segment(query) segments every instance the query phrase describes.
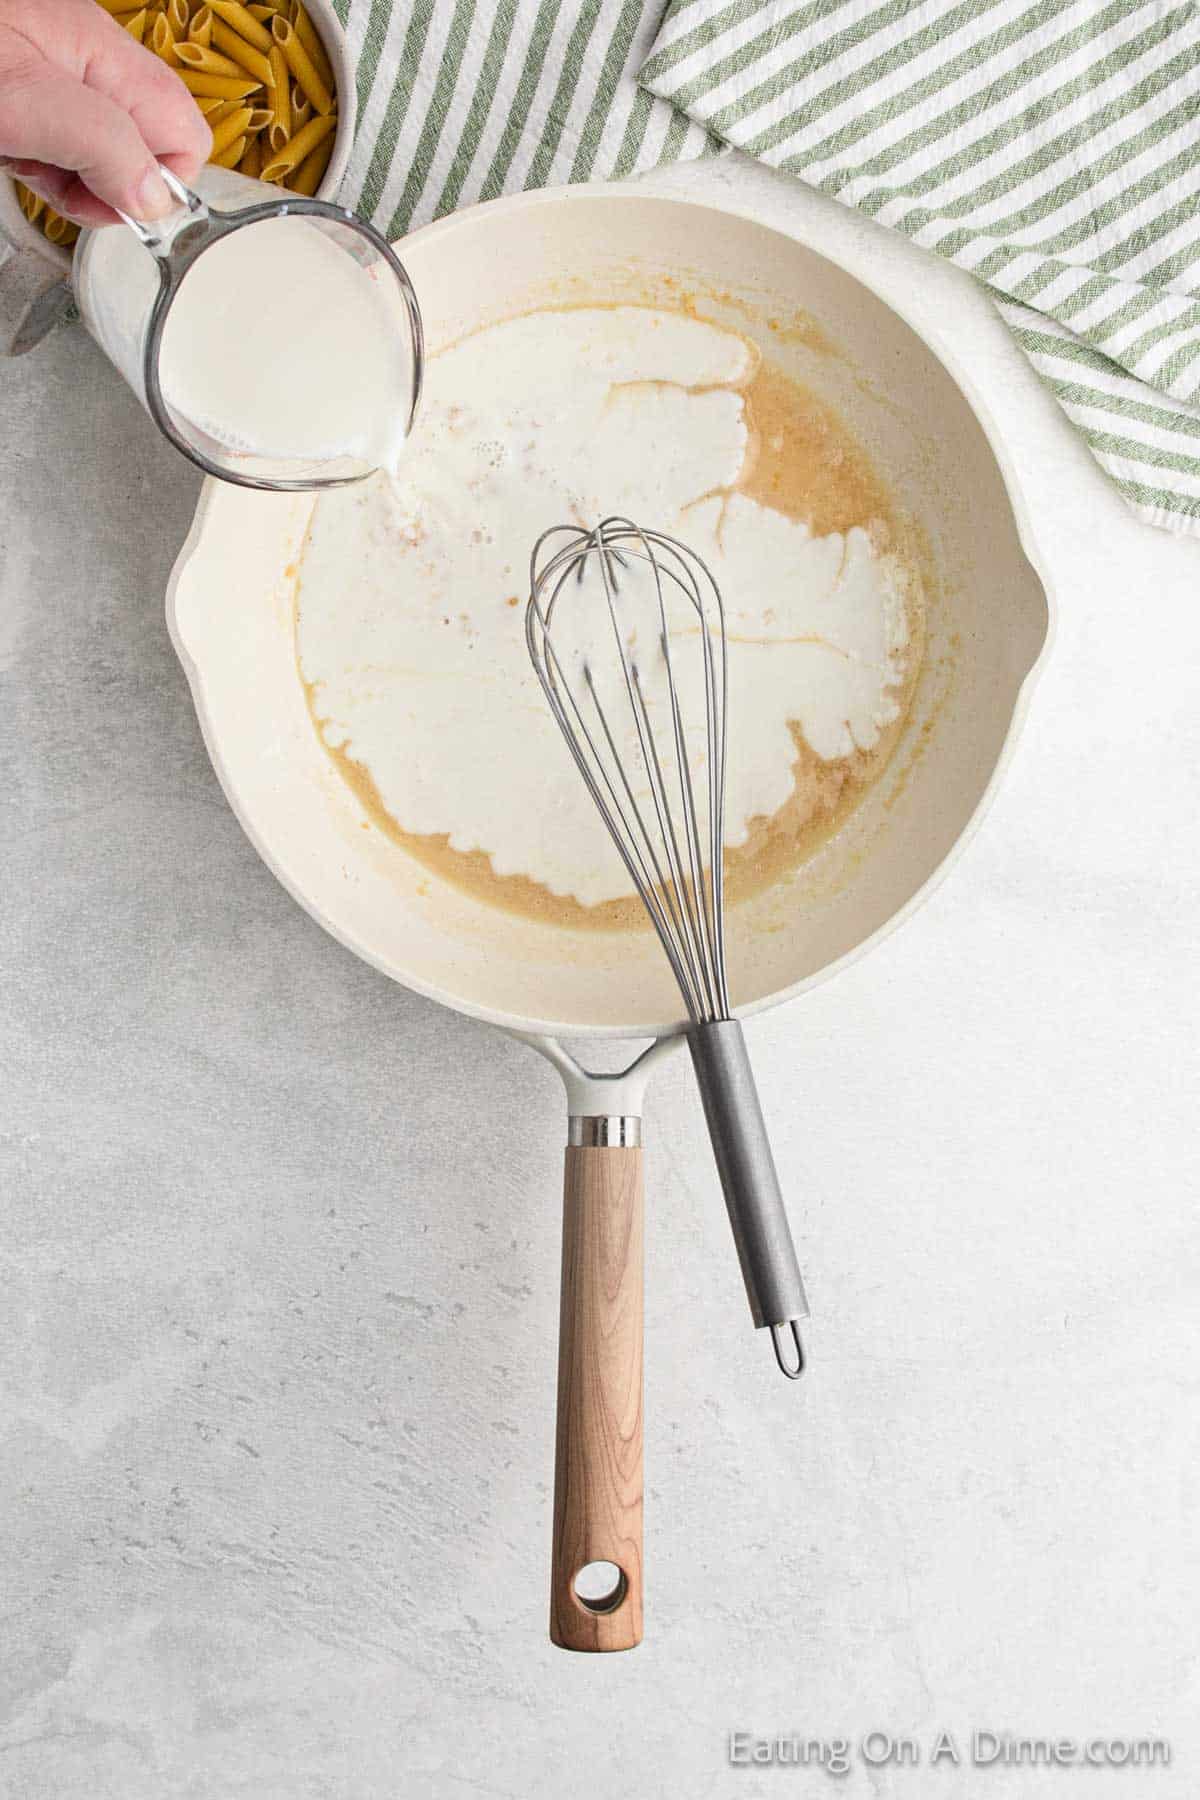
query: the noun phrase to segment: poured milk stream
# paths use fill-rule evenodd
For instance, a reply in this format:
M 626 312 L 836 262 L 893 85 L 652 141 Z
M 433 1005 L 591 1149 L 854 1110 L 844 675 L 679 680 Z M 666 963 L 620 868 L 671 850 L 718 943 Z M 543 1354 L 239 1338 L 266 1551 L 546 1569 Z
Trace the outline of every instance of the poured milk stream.
M 620 514 L 681 537 L 708 562 L 723 592 L 729 644 L 729 758 L 726 795 L 726 844 L 745 844 L 753 821 L 779 812 L 794 792 L 795 724 L 818 759 L 828 763 L 872 749 L 895 719 L 908 675 L 913 577 L 896 553 L 880 551 L 862 526 L 823 535 L 735 490 L 749 451 L 743 387 L 753 374 L 758 353 L 738 335 L 688 317 L 640 308 L 607 308 L 525 316 L 478 333 L 438 356 L 430 366 L 424 411 L 397 478 L 325 495 L 316 504 L 302 561 L 297 624 L 300 665 L 325 742 L 366 769 L 383 807 L 406 835 L 446 834 L 453 851 L 486 853 L 497 876 L 526 878 L 589 906 L 629 896 L 633 885 L 595 814 L 528 661 L 523 630 L 530 548 L 547 525 Z M 703 752 L 703 713 L 689 704 L 693 747 Z

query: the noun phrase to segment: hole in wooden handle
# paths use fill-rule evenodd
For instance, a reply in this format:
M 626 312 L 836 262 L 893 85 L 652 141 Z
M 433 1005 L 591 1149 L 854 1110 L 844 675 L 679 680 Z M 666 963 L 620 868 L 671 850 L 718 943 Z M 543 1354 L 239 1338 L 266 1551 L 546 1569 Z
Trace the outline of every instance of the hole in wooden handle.
M 596 1614 L 612 1613 L 623 1603 L 628 1591 L 628 1583 L 623 1570 L 612 1561 L 599 1560 L 584 1565 L 577 1571 L 573 1583 L 573 1590 L 576 1597 L 587 1610 Z

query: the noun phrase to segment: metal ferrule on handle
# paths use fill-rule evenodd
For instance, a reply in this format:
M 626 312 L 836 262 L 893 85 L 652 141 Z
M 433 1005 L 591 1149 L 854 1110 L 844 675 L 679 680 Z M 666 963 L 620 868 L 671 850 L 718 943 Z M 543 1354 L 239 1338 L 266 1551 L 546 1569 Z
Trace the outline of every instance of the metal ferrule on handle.
M 693 1025 L 686 1033 L 755 1327 L 771 1327 L 779 1355 L 778 1328 L 809 1315 L 808 1305 L 742 1029 L 735 1019 Z M 799 1355 L 798 1334 L 793 1333 Z
M 622 1114 L 584 1115 L 570 1114 L 568 1122 L 568 1145 L 572 1147 L 592 1147 L 596 1148 L 627 1147 L 640 1148 L 642 1143 L 642 1123 L 641 1116 Z

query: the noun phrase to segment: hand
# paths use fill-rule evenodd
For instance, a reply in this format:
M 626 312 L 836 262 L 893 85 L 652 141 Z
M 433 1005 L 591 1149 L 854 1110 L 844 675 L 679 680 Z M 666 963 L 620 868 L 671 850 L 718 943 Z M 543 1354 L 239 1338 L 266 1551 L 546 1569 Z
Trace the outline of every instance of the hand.
M 167 214 L 174 203 L 154 164 L 159 161 L 189 183 L 210 152 L 211 134 L 190 93 L 172 68 L 140 45 L 93 0 L 0 0 L 0 163 L 64 215 L 88 226 L 115 222 L 115 209 L 148 220 Z

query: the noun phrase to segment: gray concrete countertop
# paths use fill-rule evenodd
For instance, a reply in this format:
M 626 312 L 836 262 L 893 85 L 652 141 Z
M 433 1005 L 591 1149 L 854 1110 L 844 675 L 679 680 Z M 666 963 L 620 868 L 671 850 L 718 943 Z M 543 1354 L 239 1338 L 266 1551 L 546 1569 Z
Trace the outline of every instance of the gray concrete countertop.
M 370 1800 L 818 1794 L 825 1774 L 728 1766 L 728 1733 L 915 1736 L 954 1731 L 965 1765 L 926 1773 L 853 1759 L 839 1791 L 856 1796 L 1099 1794 L 1194 1796 L 1198 1777 L 1200 1231 L 1195 1212 L 1200 546 L 1140 526 L 1107 485 L 971 281 L 831 203 L 729 164 L 673 177 L 790 208 L 846 265 L 917 292 L 922 316 L 970 352 L 1017 463 L 1061 609 L 1057 646 L 1005 787 L 960 868 L 902 933 L 796 1007 L 755 1021 L 750 1036 L 813 1297 L 812 1374 L 800 1391 L 782 1382 L 748 1326 L 687 1067 L 672 1060 L 650 1097 L 647 1268 L 647 1641 L 632 1656 L 570 1658 L 546 1642 L 562 1108 L 555 1075 L 527 1050 L 392 986 L 322 933 L 264 869 L 222 800 L 165 630 L 161 597 L 199 487 L 78 328 L 0 370 L 0 745 L 4 823 L 0 1292 L 0 1793 L 28 1800 Z M 968 1766 L 972 1728 L 1066 1737 L 1163 1735 L 1173 1766 L 1141 1775 Z

